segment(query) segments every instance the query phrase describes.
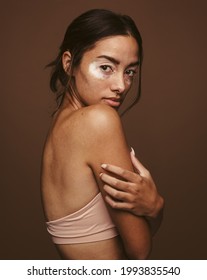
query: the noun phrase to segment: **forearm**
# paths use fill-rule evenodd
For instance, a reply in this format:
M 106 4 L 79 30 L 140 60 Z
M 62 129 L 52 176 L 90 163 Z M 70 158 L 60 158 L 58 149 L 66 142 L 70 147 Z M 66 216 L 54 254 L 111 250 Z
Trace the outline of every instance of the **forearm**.
M 152 238 L 150 229 L 149 225 L 146 220 L 142 217 L 138 217 L 129 213 L 130 212 L 123 212 L 122 219 L 120 220 L 119 218 L 120 210 L 115 217 L 113 216 L 116 225 L 123 243 L 123 247 L 126 255 L 128 259 L 135 259 L 139 260 L 148 258 L 150 254 L 152 245 Z

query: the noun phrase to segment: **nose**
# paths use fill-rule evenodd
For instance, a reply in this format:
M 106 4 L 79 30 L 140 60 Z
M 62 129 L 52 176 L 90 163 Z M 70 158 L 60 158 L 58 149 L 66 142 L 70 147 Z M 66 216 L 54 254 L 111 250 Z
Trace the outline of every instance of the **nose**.
M 111 91 L 115 92 L 119 94 L 120 94 L 124 93 L 126 89 L 126 85 L 124 79 L 123 74 L 119 73 L 121 74 L 116 73 L 118 74 L 114 75 L 113 79 L 111 83 Z

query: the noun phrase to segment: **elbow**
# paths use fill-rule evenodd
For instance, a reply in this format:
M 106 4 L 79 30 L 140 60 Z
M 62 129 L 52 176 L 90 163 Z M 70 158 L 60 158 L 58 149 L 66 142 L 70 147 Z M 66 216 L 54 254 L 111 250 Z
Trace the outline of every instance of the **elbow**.
M 130 248 L 129 247 L 125 249 L 126 254 L 128 258 L 128 259 L 133 260 L 145 260 L 149 258 L 151 251 L 151 242 L 147 244 L 146 245 L 141 247 L 137 246 L 132 246 L 134 247 Z
M 126 254 L 129 260 L 147 260 L 149 258 L 150 252 L 151 251 L 137 251 L 133 252 L 129 251 L 131 252 L 126 252 Z
M 142 251 L 134 251 L 126 252 L 127 258 L 130 260 L 145 260 L 149 258 L 150 252 L 152 250 L 146 251 L 148 250 L 144 250 Z
M 141 260 L 145 260 L 149 259 L 149 258 L 151 251 L 151 247 L 146 250 L 142 250 L 144 251 L 138 253 L 138 259 Z

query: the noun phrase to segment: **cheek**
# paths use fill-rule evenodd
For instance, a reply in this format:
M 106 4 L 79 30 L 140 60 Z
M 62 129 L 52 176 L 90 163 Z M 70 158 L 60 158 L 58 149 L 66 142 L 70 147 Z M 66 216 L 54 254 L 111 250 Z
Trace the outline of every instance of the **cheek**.
M 81 70 L 77 73 L 75 81 L 76 87 L 76 89 L 81 98 L 85 101 L 83 102 L 89 105 L 90 104 L 94 104 L 95 101 L 96 103 L 96 98 L 98 98 L 97 92 L 101 92 L 102 90 L 102 86 L 103 82 L 101 79 L 97 79 L 97 77 L 91 75 L 91 73 L 89 73 L 87 68 L 83 69 L 79 69 Z
M 130 89 L 132 85 L 133 81 L 133 79 L 129 77 L 125 77 L 124 79 L 125 83 L 126 86 Z

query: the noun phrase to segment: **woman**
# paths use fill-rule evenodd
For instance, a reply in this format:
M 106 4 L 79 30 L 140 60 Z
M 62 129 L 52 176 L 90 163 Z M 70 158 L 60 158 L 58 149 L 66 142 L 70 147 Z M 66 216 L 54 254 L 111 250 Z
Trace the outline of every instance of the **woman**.
M 141 77 L 142 52 L 142 41 L 139 33 L 132 19 L 127 16 L 118 15 L 110 11 L 104 10 L 90 10 L 77 18 L 68 26 L 58 57 L 49 65 L 54 67 L 50 85 L 52 90 L 57 93 L 58 108 L 54 115 L 44 148 L 42 171 L 42 197 L 48 230 L 62 258 L 67 259 L 144 259 L 149 256 L 151 245 L 151 234 L 149 225 L 145 218 L 134 215 L 127 211 L 117 210 L 105 205 L 104 198 L 106 194 L 104 188 L 104 180 L 107 180 L 104 174 L 105 162 L 115 165 L 132 172 L 134 171 L 130 157 L 130 150 L 125 137 L 119 116 L 117 112 L 132 84 L 133 78 L 138 70 Z

